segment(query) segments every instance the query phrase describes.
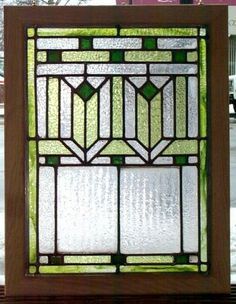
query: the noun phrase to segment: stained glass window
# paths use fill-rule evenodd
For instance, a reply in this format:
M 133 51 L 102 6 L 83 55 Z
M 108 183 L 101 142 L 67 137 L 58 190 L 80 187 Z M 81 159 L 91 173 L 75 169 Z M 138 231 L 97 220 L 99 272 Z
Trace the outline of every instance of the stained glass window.
M 27 181 L 29 229 L 28 273 L 33 274 L 151 272 L 207 272 L 209 263 L 207 245 L 207 111 L 206 27 L 166 28 L 124 28 L 120 27 L 102 28 L 31 28 L 27 29 L 27 47 L 28 153 L 28 176 Z

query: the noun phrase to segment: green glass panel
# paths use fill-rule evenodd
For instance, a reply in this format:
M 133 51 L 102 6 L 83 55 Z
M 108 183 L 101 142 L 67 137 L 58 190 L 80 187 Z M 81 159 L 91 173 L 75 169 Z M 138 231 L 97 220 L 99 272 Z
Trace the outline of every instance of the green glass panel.
M 178 255 L 180 256 L 176 256 L 175 259 L 175 263 L 178 264 L 188 264 L 189 260 L 189 255 Z
M 108 155 L 110 154 L 121 155 L 125 154 L 129 155 L 133 155 L 136 153 L 122 140 L 113 140 L 102 150 L 101 155 Z
M 120 254 L 121 255 L 112 255 L 111 258 L 111 263 L 115 265 L 121 264 L 125 264 L 126 262 L 126 258 L 125 256 Z
M 138 134 L 138 138 L 147 148 L 149 144 L 149 140 L 148 117 L 148 103 L 142 96 L 138 94 L 137 101 L 137 122 L 138 124 L 137 128 Z
M 177 63 L 181 63 L 186 62 L 186 51 L 184 50 L 179 50 L 177 51 L 173 51 L 173 62 Z
M 192 52 L 188 52 L 187 55 L 187 61 L 190 62 L 196 62 L 198 58 L 198 55 L 196 51 Z
M 114 165 L 122 165 L 124 162 L 124 158 L 121 156 L 112 156 L 111 159 L 111 163 Z
M 173 154 L 197 154 L 198 147 L 197 140 L 175 140 L 172 144 L 165 149 L 163 153 L 164 155 Z
M 206 145 L 207 145 L 205 140 L 201 140 L 200 143 L 200 212 L 201 222 L 200 220 L 201 226 L 201 254 L 200 254 L 202 263 L 203 262 L 207 262 L 207 174 L 206 153 Z
M 82 99 L 76 94 L 74 94 L 73 105 L 73 120 L 74 124 L 73 128 L 74 128 L 73 132 L 75 141 L 83 147 L 84 147 L 84 131 L 85 113 L 85 105 Z
M 194 265 L 176 265 L 172 266 L 168 265 L 137 265 L 133 266 L 120 266 L 120 271 L 123 272 L 198 272 L 198 266 Z
M 27 89 L 28 95 L 28 130 L 30 138 L 35 136 L 35 114 L 36 116 L 35 109 L 35 78 L 34 74 L 35 70 L 35 51 L 34 53 L 35 44 L 34 40 L 28 40 L 27 43 L 27 54 L 28 64 L 27 68 L 28 84 L 28 91 Z
M 172 60 L 172 56 L 171 52 L 165 51 L 167 52 L 157 51 L 128 51 L 126 52 L 125 53 L 125 61 L 132 61 L 139 62 L 139 61 L 143 62 L 147 61 L 148 62 L 157 62 L 161 61 L 165 62 L 169 62 Z
M 111 54 L 111 62 L 123 62 L 124 60 L 124 52 L 119 50 L 112 50 L 110 56 Z
M 182 138 L 186 136 L 186 82 L 184 77 L 177 77 L 176 80 L 176 136 L 180 138 L 182 137 Z
M 105 51 L 66 51 L 62 52 L 62 61 L 67 62 L 88 62 L 105 61 L 103 62 L 109 61 L 109 52 Z
M 176 156 L 175 159 L 175 164 L 178 165 L 183 165 L 188 164 L 188 157 L 184 155 L 182 156 Z
M 29 141 L 28 148 L 28 158 L 29 156 L 28 163 L 29 176 L 28 185 L 28 190 L 29 212 L 29 259 L 30 263 L 36 263 L 36 237 L 37 229 L 36 218 L 37 214 L 36 193 L 36 176 L 37 172 L 36 157 L 36 145 L 35 141 Z
M 153 147 L 161 138 L 161 95 L 159 92 L 153 99 L 150 104 L 151 108 L 151 147 Z
M 95 89 L 86 81 L 84 81 L 77 89 L 76 93 L 85 101 L 89 100 L 95 92 Z
M 32 274 L 36 273 L 37 268 L 34 266 L 30 266 L 29 269 L 29 273 Z
M 93 94 L 95 95 L 86 103 L 87 110 L 86 112 L 87 116 L 86 119 L 87 141 L 87 147 L 89 147 L 97 140 L 98 130 L 98 107 L 97 94 Z
M 117 34 L 117 29 L 115 28 L 38 28 L 37 32 L 38 36 L 72 36 L 70 37 L 79 36 L 116 36 Z
M 174 258 L 175 257 L 166 255 L 164 256 L 128 256 L 127 259 L 127 263 L 141 263 L 139 264 L 146 263 L 172 263 L 174 262 Z
M 59 266 L 40 266 L 39 269 L 39 273 L 46 274 L 52 274 L 71 273 L 97 273 L 101 272 L 106 273 L 111 273 L 116 272 L 116 268 L 115 266 L 103 265 L 89 265 L 85 266 L 81 265 L 82 266 L 72 265 L 63 265 Z
M 49 165 L 58 165 L 59 164 L 59 160 L 60 160 L 58 156 L 49 156 L 47 157 L 46 158 L 46 164 Z
M 87 50 L 92 48 L 92 40 L 89 38 L 81 38 L 80 41 L 80 48 L 84 50 L 86 49 Z
M 120 30 L 120 35 L 123 36 L 197 36 L 198 32 L 197 33 L 197 28 L 126 28 Z
M 111 261 L 111 257 L 109 256 L 64 256 L 64 263 L 69 264 L 76 263 L 74 264 L 79 263 L 83 264 L 92 263 L 96 264 L 103 263 L 110 263 Z
M 58 122 L 58 108 L 59 104 L 58 95 L 59 86 L 58 79 L 56 78 L 49 78 L 48 83 L 48 121 L 49 137 L 58 137 L 58 127 L 59 129 Z
M 42 62 L 46 62 L 47 60 L 47 52 L 45 51 L 41 51 L 37 53 L 37 61 Z
M 144 97 L 145 99 L 149 101 L 153 99 L 156 94 L 158 93 L 158 89 L 154 86 L 155 85 L 151 83 L 153 82 L 147 81 L 142 87 L 140 90 L 140 91 Z
M 39 149 L 39 153 L 42 154 L 49 154 L 47 155 L 54 154 L 58 154 L 56 155 L 64 154 L 69 155 L 72 153 L 58 140 L 39 140 L 39 145 L 38 143 Z
M 152 49 L 156 49 L 157 45 L 156 40 L 156 38 L 151 37 L 147 38 L 149 37 L 145 38 L 144 37 L 143 43 L 143 47 L 146 49 L 150 49 L 148 50 Z
M 51 256 L 50 259 L 50 264 L 58 265 L 59 264 L 63 264 L 63 258 L 60 256 Z
M 123 133 L 123 111 L 122 113 L 123 108 L 123 104 L 122 87 L 122 78 L 120 77 L 113 77 L 112 82 L 113 80 L 112 89 L 112 96 L 113 108 L 112 112 L 113 124 L 112 133 L 113 131 L 113 137 L 122 137 Z
M 205 137 L 207 134 L 207 89 L 206 70 L 206 42 L 204 39 L 200 39 L 200 133 L 201 137 Z
M 33 28 L 28 28 L 27 31 L 27 36 L 31 38 L 34 37 L 35 33 L 35 29 Z
M 61 52 L 59 51 L 51 51 L 51 50 L 47 52 L 48 54 L 48 62 L 53 62 L 51 63 L 56 62 L 60 62 L 61 58 Z

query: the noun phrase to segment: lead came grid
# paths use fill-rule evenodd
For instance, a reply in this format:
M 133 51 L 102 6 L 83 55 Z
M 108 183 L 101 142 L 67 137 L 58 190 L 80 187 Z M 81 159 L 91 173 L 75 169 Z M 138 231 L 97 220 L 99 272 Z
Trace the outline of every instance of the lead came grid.
M 41 274 L 118 272 L 207 272 L 209 268 L 207 253 L 207 110 L 206 29 L 202 27 L 167 28 L 31 28 L 27 30 L 28 155 L 28 182 L 29 238 L 28 273 Z

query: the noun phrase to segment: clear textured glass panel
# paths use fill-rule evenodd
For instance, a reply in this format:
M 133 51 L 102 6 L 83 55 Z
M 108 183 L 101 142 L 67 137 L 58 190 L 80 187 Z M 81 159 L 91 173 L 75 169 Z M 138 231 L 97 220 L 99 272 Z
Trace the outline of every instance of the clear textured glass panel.
M 171 78 L 167 76 L 151 76 L 150 79 L 153 84 L 158 88 L 161 89 L 159 88 L 163 87 L 164 84 L 166 84 L 166 82 Z
M 82 160 L 84 159 L 84 153 L 83 151 L 74 141 L 70 140 L 63 140 L 63 144 L 67 147 L 77 156 Z
M 125 61 L 137 61 L 146 62 L 144 61 L 151 62 L 160 62 L 158 61 L 168 62 L 172 60 L 172 57 L 171 52 L 150 51 L 149 51 L 129 51 L 125 52 Z
M 122 137 L 123 133 L 123 111 L 122 113 L 123 107 L 123 102 L 122 89 L 123 81 L 121 77 L 113 77 L 113 92 L 112 90 L 113 104 L 112 112 L 113 118 L 113 137 Z
M 80 77 L 72 76 L 70 77 L 65 77 L 66 82 L 71 86 L 76 89 L 83 81 L 84 79 L 84 77 Z
M 88 74 L 113 75 L 117 75 L 136 74 L 145 74 L 146 72 L 146 65 L 144 64 L 119 64 L 115 64 L 111 63 L 109 64 L 88 64 L 87 71 Z
M 172 164 L 173 164 L 173 158 L 171 157 L 158 157 L 158 159 L 157 157 L 153 163 L 156 164 L 164 165 L 169 164 L 167 165 Z
M 187 55 L 187 61 L 189 62 L 193 62 L 197 61 L 198 57 L 198 53 L 196 52 L 188 52 Z
M 46 88 L 47 82 L 46 78 L 42 77 L 37 79 L 37 115 L 38 131 L 38 135 L 43 138 L 47 137 L 46 136 L 47 129 L 46 122 L 46 115 L 47 97 L 47 93 Z
M 110 91 L 110 81 L 108 80 L 102 87 L 100 90 L 100 96 L 99 115 L 99 131 L 100 137 L 105 138 L 110 136 L 110 110 L 111 112 L 110 105 L 110 98 L 111 100 Z
M 142 45 L 142 39 L 140 38 L 94 38 L 93 41 L 93 45 L 94 49 L 141 49 Z
M 143 76 L 139 77 L 129 77 L 129 80 L 138 88 L 139 88 L 147 81 L 147 77 L 142 77 Z
M 87 77 L 87 81 L 95 88 L 98 88 L 105 79 L 104 77 Z
M 102 61 L 109 61 L 109 52 L 90 51 L 91 52 L 85 51 L 80 51 L 74 52 L 76 51 L 71 51 L 65 52 L 66 51 L 62 52 L 62 61 L 67 62 L 88 62 L 93 61 L 91 62 Z
M 157 44 L 158 42 L 158 48 L 163 49 L 195 49 L 197 46 L 197 39 L 191 38 L 159 38 Z
M 100 140 L 97 142 L 88 150 L 87 155 L 87 160 L 90 161 L 95 155 L 96 157 L 96 153 L 97 153 L 107 144 L 108 140 Z
M 82 64 L 72 64 L 66 63 L 68 64 L 39 64 L 37 68 L 37 75 L 70 75 L 83 74 L 84 72 L 84 65 Z
M 57 200 L 58 228 L 58 251 L 62 253 L 107 253 L 116 252 L 117 246 L 117 173 L 116 168 L 110 167 L 58 167 L 58 196 Z
M 123 168 L 121 170 L 120 182 L 122 191 L 121 193 L 120 206 L 121 240 L 120 240 L 121 252 L 126 254 L 151 253 L 167 253 L 174 252 L 178 253 L 180 250 L 180 197 L 179 170 L 175 168 Z
M 148 102 L 140 95 L 138 93 L 137 104 L 137 117 L 138 117 L 137 121 L 138 125 L 137 128 L 138 134 L 138 138 L 144 146 L 148 147 L 149 143 L 149 128 L 148 130 L 149 124 L 149 115 L 148 117 L 149 106 Z M 128 120 L 129 122 L 129 117 Z
M 128 164 L 144 164 L 144 162 L 141 158 L 137 157 L 126 157 L 125 159 L 125 163 Z
M 160 140 L 161 136 L 161 127 L 162 129 L 161 122 L 161 94 L 157 94 L 151 102 L 150 104 L 151 110 L 151 145 L 152 147 Z
M 189 77 L 188 82 L 188 136 L 191 137 L 197 137 L 198 135 L 198 82 L 196 77 Z
M 60 161 L 62 165 L 63 164 L 78 164 L 82 163 L 77 159 L 79 158 L 73 157 L 61 157 Z
M 59 86 L 58 79 L 54 78 L 49 78 L 48 83 L 48 133 L 49 137 L 53 138 L 57 138 L 58 136 L 58 114 L 59 116 L 58 109 L 59 101 L 58 94 Z
M 153 159 L 163 151 L 167 146 L 168 144 L 169 146 L 170 140 L 162 140 L 152 149 L 151 154 L 151 158 Z
M 55 177 L 54 168 L 50 167 L 40 167 L 39 170 L 39 205 L 38 209 L 39 215 L 39 253 L 54 253 L 54 249 L 55 241 L 54 242 L 55 234 Z
M 173 82 L 169 82 L 165 87 L 163 91 L 163 135 L 166 137 L 173 137 L 174 135 L 174 99 Z
M 37 52 L 37 61 L 42 62 L 46 62 L 47 60 L 47 52 L 43 51 L 39 52 Z
M 138 141 L 134 140 L 128 140 L 128 142 L 130 145 L 131 146 L 132 146 L 137 153 L 138 154 L 144 158 L 146 160 L 148 160 L 148 152 Z
M 71 136 L 71 104 L 72 106 L 71 99 L 71 89 L 66 85 L 64 81 L 60 81 L 60 95 L 61 93 L 60 100 L 60 136 L 63 138 L 70 138 Z
M 153 74 L 159 75 L 166 74 L 177 74 L 175 75 L 184 74 L 196 74 L 198 69 L 197 70 L 197 65 L 193 64 L 150 64 L 150 73 Z
M 136 109 L 135 111 L 136 96 L 135 92 L 134 87 L 130 85 L 126 80 L 125 82 L 125 101 L 124 99 L 125 105 L 125 136 L 128 138 L 134 138 L 135 136 L 135 115 Z
M 47 49 L 59 50 L 68 49 L 78 49 L 79 45 L 79 39 L 73 38 L 41 38 L 37 39 L 37 48 L 40 49 L 46 50 Z

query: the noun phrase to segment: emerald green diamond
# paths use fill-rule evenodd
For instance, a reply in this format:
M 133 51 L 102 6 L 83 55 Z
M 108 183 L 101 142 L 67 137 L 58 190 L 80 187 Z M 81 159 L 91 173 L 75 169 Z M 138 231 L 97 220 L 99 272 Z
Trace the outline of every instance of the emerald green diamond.
M 149 101 L 153 99 L 154 96 L 158 93 L 158 89 L 149 81 L 147 81 L 142 87 L 140 90 L 141 94 L 143 95 L 145 99 Z
M 85 101 L 89 100 L 95 92 L 95 89 L 86 81 L 85 81 L 77 88 L 76 93 Z

